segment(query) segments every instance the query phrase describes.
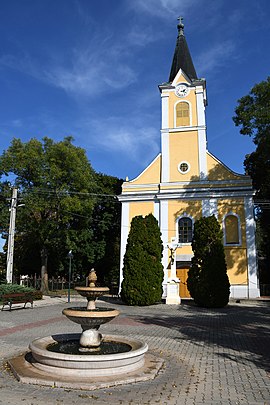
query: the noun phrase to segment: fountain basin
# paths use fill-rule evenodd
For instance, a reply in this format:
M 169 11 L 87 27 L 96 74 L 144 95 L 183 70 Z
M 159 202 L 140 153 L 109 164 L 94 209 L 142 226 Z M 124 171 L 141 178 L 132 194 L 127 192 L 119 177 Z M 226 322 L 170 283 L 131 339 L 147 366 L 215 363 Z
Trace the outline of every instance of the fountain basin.
M 76 287 L 79 294 L 87 298 L 87 308 L 80 307 L 66 308 L 61 312 L 70 320 L 81 325 L 83 331 L 82 334 L 61 334 L 35 339 L 29 346 L 30 352 L 9 360 L 10 367 L 17 379 L 22 382 L 30 384 L 39 384 L 54 387 L 61 387 L 90 390 L 123 384 L 145 381 L 154 378 L 162 366 L 163 361 L 148 353 L 148 345 L 136 339 L 122 336 L 106 335 L 102 336 L 98 331 L 100 325 L 108 322 L 120 313 L 116 310 L 108 308 L 96 308 L 95 300 L 110 290 L 106 287 L 96 287 L 95 282 L 97 278 L 93 268 L 88 276 L 89 287 Z
M 75 287 L 75 290 L 82 296 L 87 298 L 94 297 L 95 299 L 109 292 L 110 291 L 108 287 L 92 287 L 78 286 L 80 287 Z
M 129 338 L 122 336 L 104 335 L 102 339 L 106 342 L 113 342 L 124 343 L 130 346 L 130 351 L 126 352 L 103 355 L 78 355 L 58 353 L 47 350 L 48 346 L 58 342 L 64 342 L 70 340 L 80 340 L 80 334 L 61 334 L 57 335 L 49 336 L 34 340 L 29 346 L 32 358 L 31 362 L 32 366 L 43 372 L 56 376 L 77 377 L 95 377 L 117 375 L 133 372 L 144 366 L 144 356 L 148 349 L 147 344 L 133 338 Z
M 88 310 L 84 307 L 73 307 L 67 308 L 62 311 L 62 312 L 66 317 L 72 321 L 81 325 L 83 329 L 96 328 L 100 325 L 106 323 L 110 321 L 119 315 L 119 311 L 114 309 L 106 308 L 97 308 L 93 310 Z

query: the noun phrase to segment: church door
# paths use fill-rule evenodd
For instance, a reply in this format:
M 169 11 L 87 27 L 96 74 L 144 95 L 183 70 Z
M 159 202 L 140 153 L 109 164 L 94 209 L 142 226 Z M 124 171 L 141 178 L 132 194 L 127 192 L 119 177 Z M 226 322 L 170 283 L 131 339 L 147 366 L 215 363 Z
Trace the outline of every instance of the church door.
M 187 288 L 187 280 L 189 267 L 183 267 L 185 268 L 180 268 L 176 269 L 176 274 L 179 279 L 180 279 L 180 283 L 179 294 L 182 299 L 187 298 L 191 298 L 190 294 Z

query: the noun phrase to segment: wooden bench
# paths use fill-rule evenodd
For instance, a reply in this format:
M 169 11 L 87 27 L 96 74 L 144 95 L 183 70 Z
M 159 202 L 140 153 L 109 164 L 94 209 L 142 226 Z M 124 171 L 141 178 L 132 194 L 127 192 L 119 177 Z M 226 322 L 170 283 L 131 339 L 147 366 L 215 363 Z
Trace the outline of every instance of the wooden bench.
M 7 304 L 9 307 L 10 312 L 13 304 L 19 304 L 24 303 L 24 307 L 25 309 L 27 302 L 31 303 L 31 307 L 33 308 L 33 297 L 31 293 L 12 293 L 8 294 L 3 294 L 2 299 L 1 298 L 3 305 L 1 310 L 3 311 L 4 308 Z

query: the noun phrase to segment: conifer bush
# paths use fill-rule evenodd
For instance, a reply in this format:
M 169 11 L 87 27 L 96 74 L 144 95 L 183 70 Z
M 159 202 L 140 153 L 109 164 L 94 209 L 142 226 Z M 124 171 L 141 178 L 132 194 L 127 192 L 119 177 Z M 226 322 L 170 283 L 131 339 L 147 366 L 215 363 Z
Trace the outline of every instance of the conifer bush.
M 160 232 L 157 221 L 153 215 L 149 213 L 146 217 L 140 216 L 133 217 L 127 243 L 126 252 L 124 258 L 123 274 L 124 278 L 122 284 L 121 297 L 124 302 L 129 305 L 137 305 L 141 306 L 154 304 L 161 301 L 162 293 L 163 267 L 161 263 L 163 247 Z
M 223 307 L 227 305 L 229 301 L 230 287 L 227 271 L 223 242 L 223 233 L 215 216 L 204 217 L 195 222 L 194 227 L 194 234 L 192 242 L 192 247 L 194 254 L 191 266 L 188 273 L 187 286 L 192 297 L 197 305 L 205 307 Z

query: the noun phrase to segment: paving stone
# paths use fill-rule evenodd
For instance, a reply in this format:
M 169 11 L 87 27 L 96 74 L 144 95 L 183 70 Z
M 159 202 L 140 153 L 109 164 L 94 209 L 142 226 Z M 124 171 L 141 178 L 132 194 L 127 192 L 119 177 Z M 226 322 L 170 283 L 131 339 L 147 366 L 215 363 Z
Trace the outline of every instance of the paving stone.
M 47 299 L 34 305 L 34 309 L 18 309 L 0 312 L 0 357 L 2 364 L 0 371 L 0 404 L 24 405 L 73 404 L 103 404 L 118 405 L 167 404 L 172 405 L 227 404 L 270 405 L 269 353 L 270 319 L 270 302 L 241 301 L 241 304 L 231 303 L 225 308 L 212 310 L 194 307 L 191 302 L 184 302 L 179 306 L 156 305 L 149 307 L 128 307 L 109 297 L 100 302 L 99 306 L 114 307 L 121 311 L 121 315 L 109 324 L 102 325 L 100 329 L 103 334 L 124 334 L 147 342 L 151 353 L 165 359 L 165 366 L 154 380 L 93 391 L 82 391 L 20 384 L 5 367 L 5 360 L 27 350 L 29 343 L 35 338 L 57 333 L 80 332 L 80 327 L 66 319 L 61 313 L 63 308 L 74 304 L 67 304 L 66 299 Z M 76 306 L 84 306 L 84 301 L 76 298 Z

